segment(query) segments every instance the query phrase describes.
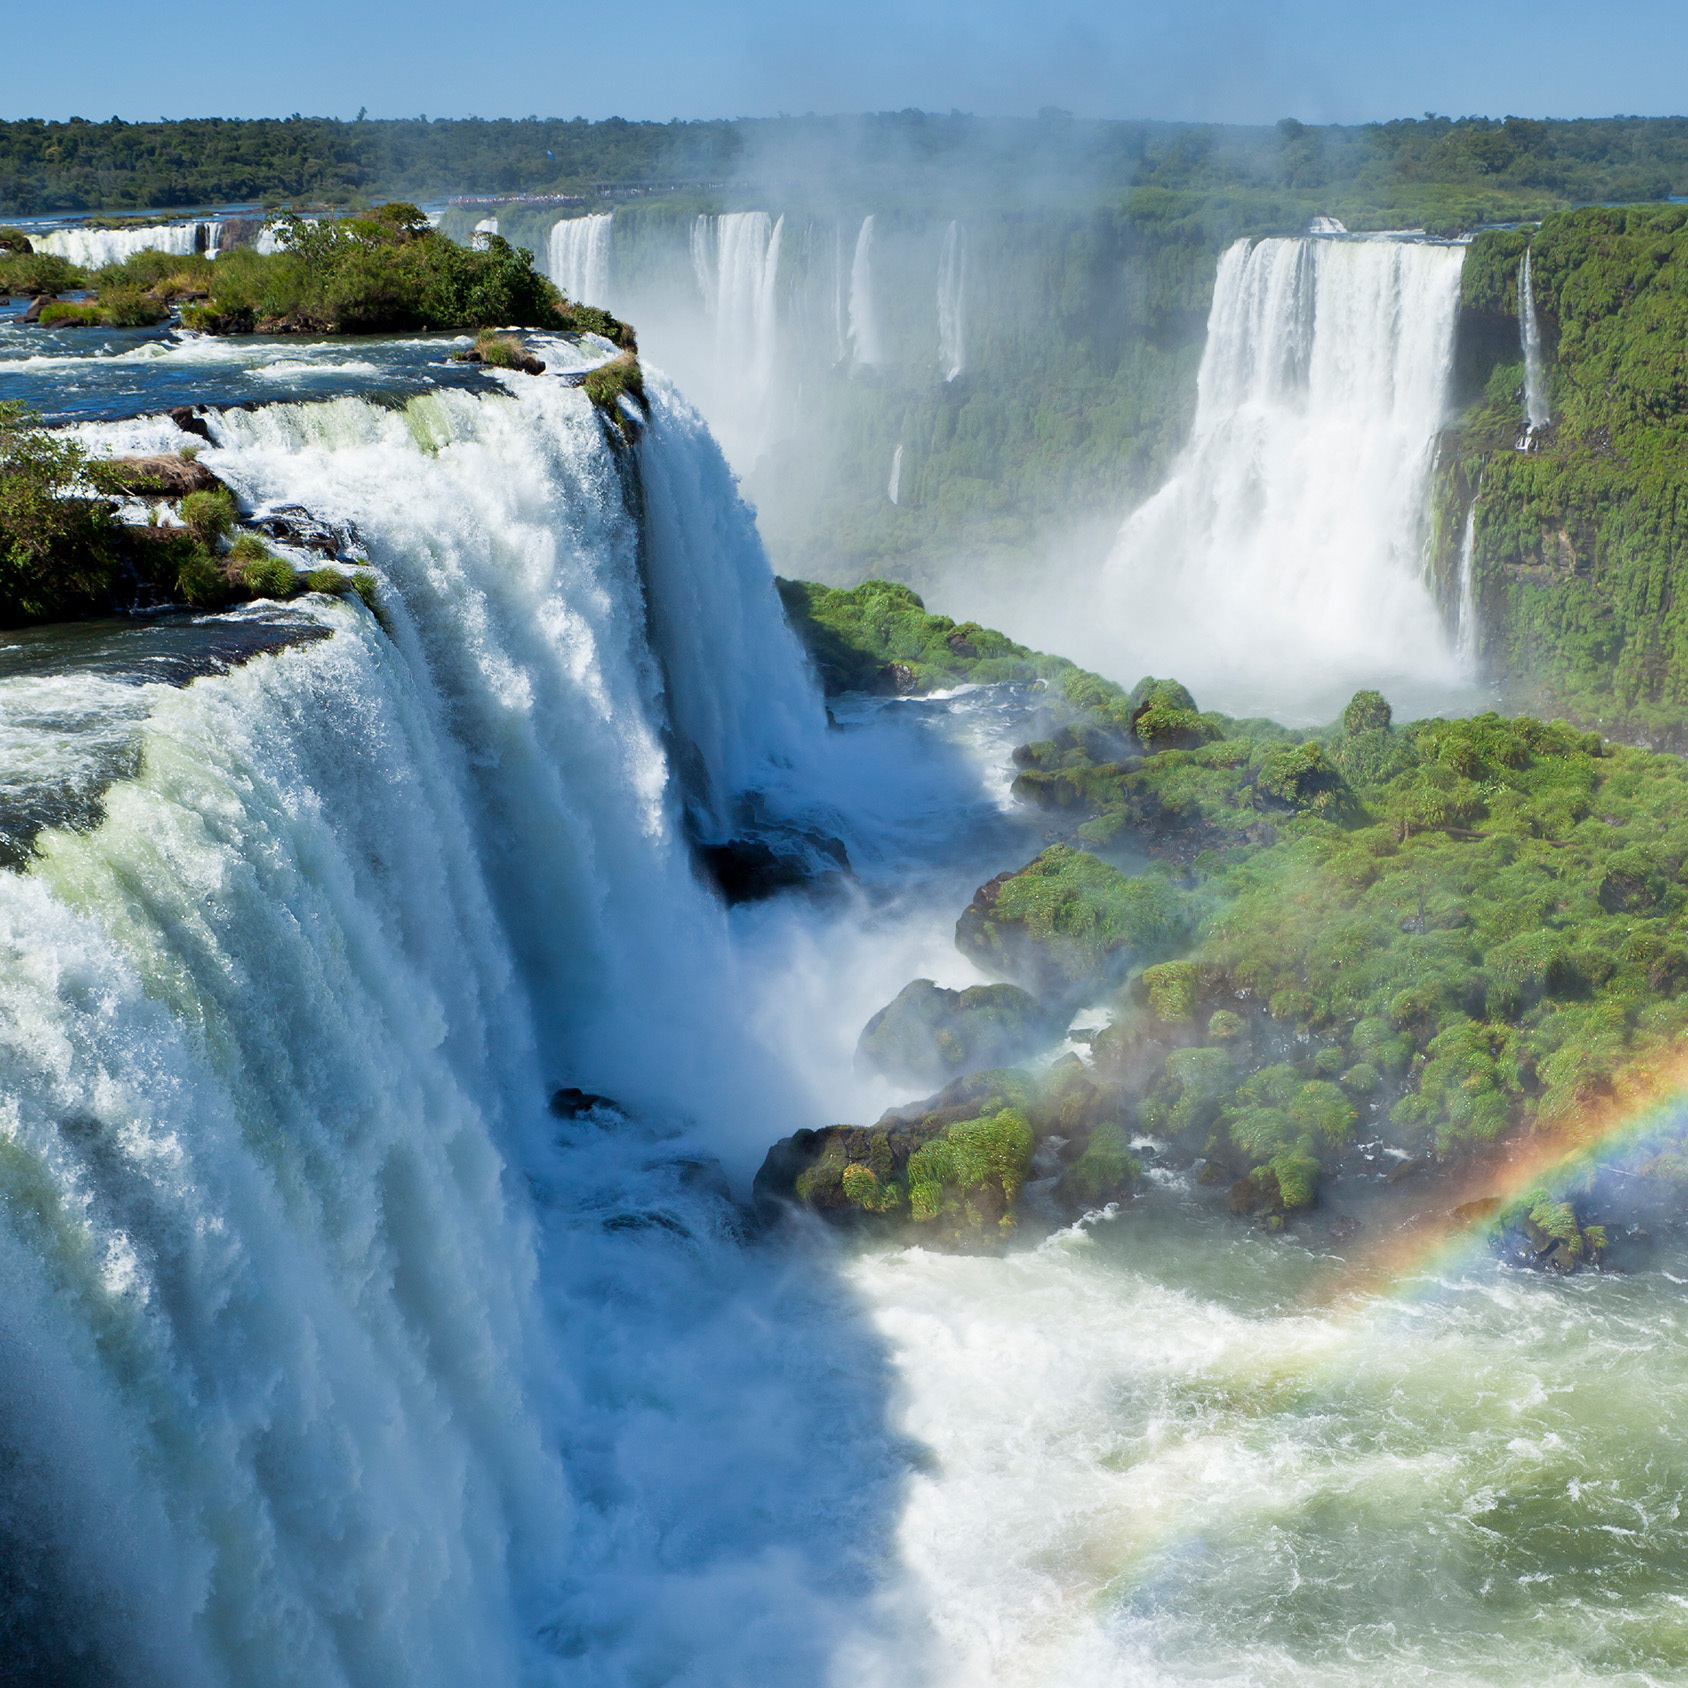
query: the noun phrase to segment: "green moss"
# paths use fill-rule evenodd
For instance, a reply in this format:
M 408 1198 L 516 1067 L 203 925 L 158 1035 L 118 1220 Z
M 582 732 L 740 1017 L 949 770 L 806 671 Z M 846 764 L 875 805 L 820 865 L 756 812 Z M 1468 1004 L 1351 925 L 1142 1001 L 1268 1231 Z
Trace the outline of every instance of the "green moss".
M 1179 946 L 1188 935 L 1189 917 L 1179 893 L 1158 875 L 1127 876 L 1095 856 L 1064 845 L 1052 845 L 1022 869 L 985 887 L 957 924 L 957 946 L 985 968 L 1014 977 L 1036 993 L 1055 996 L 1084 995 L 1093 986 L 1136 962 L 1149 961 Z
M 627 437 L 631 438 L 637 423 L 622 402 L 624 398 L 634 400 L 642 411 L 644 396 L 642 368 L 633 353 L 625 353 L 589 371 L 582 388 L 595 407 L 608 416 Z

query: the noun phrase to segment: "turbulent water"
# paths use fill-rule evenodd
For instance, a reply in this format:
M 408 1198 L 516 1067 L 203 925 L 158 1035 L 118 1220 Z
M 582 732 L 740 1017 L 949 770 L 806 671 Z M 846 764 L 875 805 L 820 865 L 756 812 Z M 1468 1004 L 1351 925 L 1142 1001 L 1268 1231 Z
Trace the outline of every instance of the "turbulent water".
M 1127 520 L 1104 578 L 1105 618 L 1108 672 L 1175 672 L 1213 704 L 1242 714 L 1277 708 L 1324 720 L 1361 681 L 1403 694 L 1457 681 L 1458 670 L 1426 583 L 1426 496 L 1436 434 L 1446 415 L 1463 247 L 1414 240 L 1309 238 L 1238 241 L 1220 257 L 1190 441 L 1166 486 Z
M 752 518 L 703 422 L 656 372 L 636 463 L 577 390 L 547 375 L 448 385 L 447 340 L 368 343 L 336 387 L 325 348 L 121 338 L 40 357 L 0 339 L 0 394 L 54 394 L 95 445 L 135 451 L 185 443 L 169 421 L 110 418 L 300 359 L 277 402 L 213 411 L 204 457 L 252 509 L 293 502 L 348 528 L 381 580 L 382 625 L 354 602 L 313 599 L 217 621 L 43 632 L 0 644 L 0 822 L 29 817 L 36 855 L 0 878 L 0 1661 L 31 1684 L 551 1684 L 949 1688 L 1222 1683 L 1251 1688 L 1688 1682 L 1686 1261 L 1663 1249 L 1656 1271 L 1551 1280 L 1471 1254 L 1369 1268 L 1370 1231 L 1343 1242 L 1248 1231 L 1169 1175 L 1131 1203 L 985 1259 L 752 1226 L 739 1202 L 765 1145 L 797 1126 L 870 1119 L 899 1094 L 851 1066 L 859 1027 L 911 977 L 977 983 L 950 936 L 971 888 L 1042 845 L 1009 798 L 1010 749 L 1037 730 L 1036 697 L 1017 687 L 822 704 L 782 619 Z M 1341 445 L 1335 412 L 1414 453 L 1441 374 L 1421 362 L 1457 250 L 1329 242 L 1227 259 L 1231 306 L 1266 290 L 1204 370 L 1203 415 L 1217 433 L 1256 408 L 1263 489 L 1288 431 Z M 726 912 L 696 870 L 690 846 L 757 822 L 817 826 L 847 844 L 853 882 Z M 701 237 L 712 285 L 760 298 L 781 234 L 767 219 Z M 545 1106 L 559 1084 L 614 1097 L 619 1107 L 563 1120 Z

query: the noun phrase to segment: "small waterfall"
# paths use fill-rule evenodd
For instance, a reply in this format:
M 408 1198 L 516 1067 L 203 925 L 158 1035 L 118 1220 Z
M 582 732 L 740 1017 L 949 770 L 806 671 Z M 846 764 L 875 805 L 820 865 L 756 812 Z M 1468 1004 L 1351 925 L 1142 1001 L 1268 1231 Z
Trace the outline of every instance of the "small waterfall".
M 760 211 L 696 217 L 691 231 L 692 266 L 707 312 L 714 322 L 714 370 L 706 390 L 716 429 L 735 464 L 753 463 L 764 447 L 770 422 L 769 410 L 777 357 L 777 293 L 784 220 Z
M 1458 602 L 1456 632 L 1456 658 L 1463 673 L 1473 675 L 1476 669 L 1478 632 L 1474 577 L 1475 496 L 1465 518 L 1461 542 L 1458 570 Z
M 1525 366 L 1525 391 L 1527 427 L 1530 434 L 1547 425 L 1551 420 L 1548 402 L 1539 323 L 1534 299 L 1531 269 L 1531 253 L 1528 246 L 1521 262 L 1518 283 L 1520 340 Z
M 608 309 L 613 215 L 601 213 L 561 220 L 552 227 L 548 242 L 548 266 L 550 277 L 569 300 Z
M 851 266 L 848 311 L 849 336 L 855 364 L 870 366 L 879 364 L 882 359 L 875 304 L 872 269 L 872 252 L 874 216 L 869 213 L 860 225 Z
M 33 238 L 35 250 L 61 257 L 83 269 L 96 269 L 121 262 L 139 252 L 149 250 L 184 256 L 202 253 L 215 257 L 222 225 L 214 220 L 115 230 L 80 228 L 55 230 Z
M 1092 651 L 1110 670 L 1172 672 L 1239 709 L 1300 689 L 1323 696 L 1356 676 L 1432 678 L 1457 672 L 1425 581 L 1426 505 L 1435 436 L 1446 414 L 1463 247 L 1423 241 L 1303 238 L 1237 242 L 1222 255 L 1217 274 L 1192 436 L 1168 483 L 1125 523 L 1104 581 L 1113 609 L 1111 651 Z
M 946 381 L 953 381 L 965 369 L 965 252 L 959 223 L 951 220 L 945 233 L 940 259 L 937 288 L 937 314 L 939 338 L 939 360 Z
M 900 486 L 904 448 L 900 441 L 894 449 L 887 488 L 887 496 L 890 503 L 897 506 L 900 498 Z
M 832 319 L 834 338 L 833 364 L 843 364 L 849 355 L 848 318 L 842 228 L 834 224 L 833 235 L 833 280 Z

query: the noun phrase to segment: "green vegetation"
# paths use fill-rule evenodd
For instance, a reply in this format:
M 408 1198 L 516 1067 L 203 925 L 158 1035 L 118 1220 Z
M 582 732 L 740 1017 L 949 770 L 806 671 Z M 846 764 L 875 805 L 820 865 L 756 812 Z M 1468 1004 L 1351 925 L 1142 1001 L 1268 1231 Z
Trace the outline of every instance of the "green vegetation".
M 944 194 L 977 202 L 992 192 L 1040 200 L 1119 195 L 1135 184 L 1164 190 L 1311 197 L 1340 215 L 1423 213 L 1478 222 L 1499 216 L 1521 199 L 1543 205 L 1656 198 L 1688 186 L 1688 124 L 1680 119 L 1621 118 L 1559 122 L 1433 117 L 1351 127 L 1317 127 L 1286 120 L 1273 127 L 1078 121 L 1060 112 L 1025 121 L 905 111 L 858 117 L 654 123 L 544 119 L 462 120 L 203 119 L 149 123 L 24 120 L 0 124 L 0 210 L 15 213 L 282 200 L 350 203 L 364 197 L 593 192 L 600 183 L 670 189 L 751 177 L 818 178 L 825 162 L 839 193 L 853 199 L 879 191 L 921 203 Z
M 1038 1143 L 1057 1135 L 1081 1135 L 1088 1145 L 1056 1183 L 1054 1198 L 1071 1212 L 1128 1193 L 1140 1174 L 1118 1123 L 1107 1118 L 1108 1101 L 1076 1059 L 1068 1057 L 1036 1081 L 1015 1070 L 986 1071 L 958 1079 L 924 1104 L 887 1114 L 873 1129 L 844 1126 L 797 1134 L 772 1150 L 756 1182 L 758 1201 L 791 1198 L 835 1219 L 866 1225 L 909 1225 L 916 1240 L 933 1245 L 964 1248 L 994 1246 L 1014 1233 L 1020 1196 L 1031 1173 Z
M 0 403 L 0 625 L 11 626 L 84 614 L 108 601 L 120 567 L 119 528 L 104 493 L 116 490 L 110 478 L 75 440 L 35 427 L 33 417 L 18 403 Z
M 1016 792 L 1063 838 L 1018 872 L 990 881 L 958 922 L 957 945 L 981 965 L 1055 1002 L 1107 1001 L 1112 1019 L 1093 1041 L 1088 1114 L 1057 1126 L 1029 1106 L 1035 1140 L 1060 1135 L 1061 1190 L 1080 1204 L 1108 1197 L 1108 1174 L 1139 1130 L 1206 1164 L 1205 1179 L 1229 1184 L 1232 1209 L 1274 1222 L 1316 1200 L 1319 1179 L 1366 1134 L 1411 1157 L 1470 1154 L 1513 1132 L 1575 1133 L 1579 1120 L 1616 1097 L 1645 1095 L 1672 1066 L 1688 1032 L 1688 769 L 1675 757 L 1609 743 L 1565 724 L 1494 715 L 1396 725 L 1378 693 L 1360 692 L 1332 727 L 1307 733 L 1202 712 L 1177 682 L 1147 679 L 1130 693 L 1059 668 L 1047 689 L 1056 733 L 1017 752 Z M 838 669 L 871 673 L 887 637 L 872 617 L 815 619 L 794 622 Z M 1562 1267 L 1597 1245 L 1569 1243 L 1536 1215 Z M 1121 874 L 1111 857 L 1150 868 Z M 842 627 L 859 641 L 841 654 Z
M 180 500 L 181 527 L 130 528 L 115 519 L 113 497 L 151 486 L 150 470 L 172 459 L 140 459 L 140 466 L 95 460 L 70 437 L 41 427 L 19 404 L 0 404 L 0 628 L 111 613 L 144 592 L 167 601 L 213 610 L 257 598 L 288 598 L 305 591 L 360 595 L 373 609 L 374 577 L 322 568 L 302 577 L 255 534 L 235 531 L 237 512 L 232 495 L 223 487 L 193 492 Z
M 956 925 L 956 946 L 985 970 L 1016 979 L 1036 993 L 1057 1002 L 1083 998 L 1101 983 L 1181 946 L 1188 936 L 1188 916 L 1181 897 L 1159 873 L 1129 877 L 1090 853 L 1057 843 L 1016 873 L 1001 875 L 981 888 Z
M 643 373 L 636 356 L 630 352 L 623 353 L 590 371 L 581 385 L 595 407 L 608 416 L 628 439 L 632 438 L 637 424 L 621 401 L 624 395 L 642 407 L 644 399 Z
M 492 236 L 481 251 L 462 247 L 433 230 L 415 206 L 394 202 L 360 218 L 312 223 L 294 215 L 277 227 L 282 250 L 265 256 L 242 248 L 224 254 L 207 266 L 205 302 L 183 307 L 183 325 L 208 331 L 347 333 L 489 326 L 565 327 L 560 296 L 534 268 L 531 256 Z
M 1623 737 L 1688 748 L 1688 596 L 1680 587 L 1688 556 L 1688 507 L 1680 491 L 1688 477 L 1688 207 L 1590 209 L 1549 217 L 1538 230 L 1486 233 L 1474 242 L 1465 264 L 1461 372 L 1470 402 L 1448 442 L 1437 490 L 1437 569 L 1445 600 L 1452 602 L 1466 512 L 1474 507 L 1474 578 L 1480 625 L 1479 654 L 1488 672 L 1523 697 L 1535 688 L 1542 704 Z M 1516 326 L 1519 265 L 1527 243 L 1551 381 L 1553 423 L 1525 453 L 1513 449 L 1523 432 L 1522 381 Z

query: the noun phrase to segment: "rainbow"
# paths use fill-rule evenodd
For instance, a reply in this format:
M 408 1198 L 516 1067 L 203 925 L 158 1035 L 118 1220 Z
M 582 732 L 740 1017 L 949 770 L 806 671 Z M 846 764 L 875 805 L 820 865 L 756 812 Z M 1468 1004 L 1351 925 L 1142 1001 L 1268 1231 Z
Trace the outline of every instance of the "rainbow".
M 1651 1147 L 1688 1133 L 1688 1048 L 1664 1061 L 1630 1068 L 1613 1079 L 1613 1094 L 1586 1107 L 1572 1121 L 1504 1142 L 1494 1157 L 1476 1160 L 1447 1187 L 1440 1211 L 1422 1216 L 1356 1253 L 1337 1289 L 1336 1300 L 1393 1292 L 1438 1266 L 1449 1265 L 1483 1245 L 1491 1234 L 1491 1219 L 1537 1189 L 1559 1194 L 1583 1184 L 1601 1167 L 1625 1157 L 1640 1157 Z

